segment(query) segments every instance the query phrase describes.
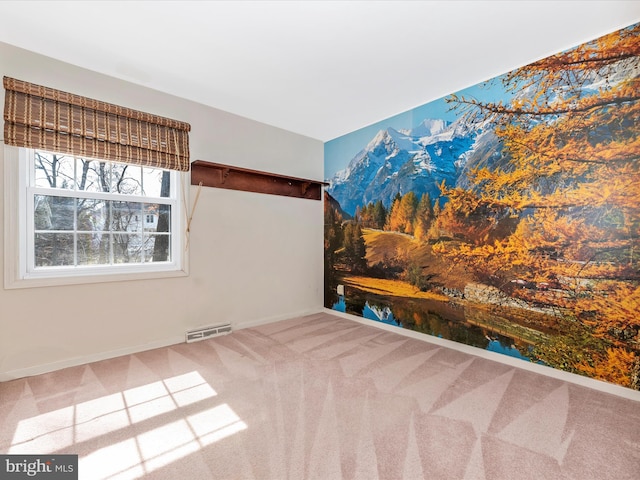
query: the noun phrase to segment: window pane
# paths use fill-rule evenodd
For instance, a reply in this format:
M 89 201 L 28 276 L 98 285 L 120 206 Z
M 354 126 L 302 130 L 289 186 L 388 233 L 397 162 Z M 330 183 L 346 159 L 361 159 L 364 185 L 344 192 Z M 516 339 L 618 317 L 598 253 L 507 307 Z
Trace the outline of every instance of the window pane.
M 77 199 L 78 204 L 77 223 L 77 231 L 94 232 L 100 232 L 105 230 L 108 212 L 108 202 L 103 200 L 91 199 L 82 199 Z
M 112 182 L 111 191 L 114 193 L 118 193 L 132 195 L 142 195 L 142 180 L 141 167 L 132 165 L 113 164 L 112 169 Z
M 55 266 L 70 266 L 74 265 L 74 235 L 71 233 L 37 233 L 35 236 L 35 257 L 34 262 L 36 267 Z
M 158 197 L 170 197 L 170 172 L 165 170 L 149 168 L 143 168 L 143 193 L 145 196 Z
M 115 233 L 112 235 L 113 241 L 113 264 L 141 263 L 142 238 L 141 235 L 124 233 Z
M 154 203 L 155 204 L 145 204 L 145 210 L 146 214 L 145 223 L 145 231 L 152 232 L 170 232 L 171 218 L 171 206 L 167 205 Z
M 93 160 L 78 159 L 78 167 L 77 178 L 78 190 L 93 192 L 110 192 L 111 174 L 110 163 L 108 162 Z
M 135 202 L 115 202 L 108 202 L 111 203 L 111 230 L 115 232 L 139 232 L 141 229 L 141 224 L 144 220 L 142 213 L 142 204 Z
M 68 189 L 75 189 L 74 172 L 74 157 L 46 152 L 39 152 L 35 151 L 34 176 L 34 185 L 38 187 Z
M 170 235 L 154 234 L 145 234 L 144 239 L 144 262 L 161 262 L 170 261 L 171 244 L 170 243 L 171 239 Z
M 110 237 L 108 233 L 98 232 L 91 234 L 77 234 L 77 259 L 78 265 L 91 265 L 110 264 L 110 254 L 109 241 Z
M 35 230 L 74 230 L 74 222 L 75 198 L 39 195 L 34 195 L 34 226 Z

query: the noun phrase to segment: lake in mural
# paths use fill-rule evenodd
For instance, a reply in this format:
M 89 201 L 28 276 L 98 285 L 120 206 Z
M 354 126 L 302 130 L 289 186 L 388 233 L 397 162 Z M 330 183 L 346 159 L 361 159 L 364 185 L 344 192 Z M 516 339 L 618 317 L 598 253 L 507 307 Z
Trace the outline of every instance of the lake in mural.
M 330 184 L 325 193 L 325 307 L 584 375 L 639 390 L 640 382 L 640 24 L 636 24 L 325 143 L 325 177 Z

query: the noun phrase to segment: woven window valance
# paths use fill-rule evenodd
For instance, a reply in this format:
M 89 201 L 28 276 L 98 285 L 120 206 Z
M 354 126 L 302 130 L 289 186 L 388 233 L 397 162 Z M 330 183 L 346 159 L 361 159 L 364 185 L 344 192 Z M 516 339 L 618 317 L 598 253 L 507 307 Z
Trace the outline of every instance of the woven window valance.
M 14 146 L 43 149 L 85 157 L 102 159 L 183 171 L 188 171 L 190 166 L 188 133 L 190 124 L 150 114 L 11 78 L 5 76 L 3 80 L 5 90 L 4 131 L 5 143 Z

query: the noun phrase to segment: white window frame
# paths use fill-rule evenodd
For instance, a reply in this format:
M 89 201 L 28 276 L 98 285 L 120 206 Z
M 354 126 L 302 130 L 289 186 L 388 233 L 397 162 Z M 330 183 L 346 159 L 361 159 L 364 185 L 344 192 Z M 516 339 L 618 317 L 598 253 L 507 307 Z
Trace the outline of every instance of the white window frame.
M 28 222 L 33 223 L 33 189 L 30 185 L 30 179 L 33 174 L 29 168 L 32 164 L 33 150 L 4 145 L 4 270 L 4 285 L 6 289 L 108 282 L 176 277 L 188 275 L 188 253 L 185 248 L 185 206 L 187 189 L 182 185 L 188 184 L 188 172 L 171 171 L 172 206 L 171 223 L 171 260 L 167 262 L 152 262 L 140 264 L 96 265 L 76 267 L 50 267 L 33 269 L 28 266 L 33 263 L 33 228 L 28 229 Z M 152 197 L 137 197 L 134 201 L 153 202 Z

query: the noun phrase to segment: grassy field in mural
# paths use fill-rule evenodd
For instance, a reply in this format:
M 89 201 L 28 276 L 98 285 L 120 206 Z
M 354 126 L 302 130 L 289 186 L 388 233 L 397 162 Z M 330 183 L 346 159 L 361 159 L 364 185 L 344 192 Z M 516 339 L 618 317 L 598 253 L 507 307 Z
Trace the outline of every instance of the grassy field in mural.
M 510 92 L 497 100 L 481 100 L 458 93 L 443 99 L 456 114 L 455 121 L 427 118 L 410 130 L 382 129 L 332 180 L 325 198 L 325 238 L 326 306 L 344 305 L 349 312 L 361 315 L 365 308 L 384 319 L 392 318 L 398 324 L 485 348 L 498 336 L 508 337 L 523 357 L 554 367 L 640 390 L 640 25 L 635 25 L 499 76 L 500 92 Z M 334 287 L 345 284 L 345 299 L 339 300 Z
M 397 297 L 426 299 L 442 301 L 449 301 L 448 297 L 440 293 L 422 291 L 408 282 L 396 279 L 387 279 L 373 278 L 361 276 L 345 276 L 342 282 L 346 285 L 360 290 L 378 295 Z

